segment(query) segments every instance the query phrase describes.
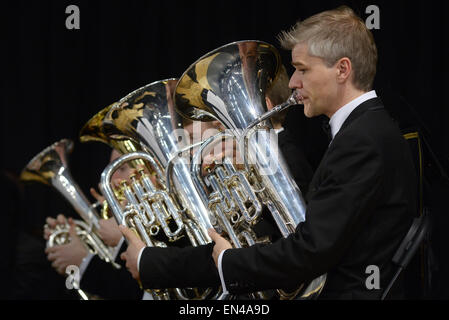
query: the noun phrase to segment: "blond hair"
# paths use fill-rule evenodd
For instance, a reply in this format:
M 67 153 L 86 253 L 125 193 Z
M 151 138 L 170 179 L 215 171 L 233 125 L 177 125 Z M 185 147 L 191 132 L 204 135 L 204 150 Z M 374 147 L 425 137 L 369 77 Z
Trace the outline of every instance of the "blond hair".
M 325 11 L 310 17 L 302 21 L 298 21 L 290 30 L 281 32 L 278 37 L 281 45 L 284 49 L 292 50 L 296 44 L 306 44 L 310 55 L 322 58 L 329 67 L 334 65 L 341 58 L 346 57 L 350 59 L 353 71 L 353 75 L 352 82 L 357 89 L 367 91 L 371 90 L 376 72 L 377 56 L 377 49 L 372 34 L 363 21 L 355 14 L 353 10 L 346 6 L 342 6 L 332 10 Z

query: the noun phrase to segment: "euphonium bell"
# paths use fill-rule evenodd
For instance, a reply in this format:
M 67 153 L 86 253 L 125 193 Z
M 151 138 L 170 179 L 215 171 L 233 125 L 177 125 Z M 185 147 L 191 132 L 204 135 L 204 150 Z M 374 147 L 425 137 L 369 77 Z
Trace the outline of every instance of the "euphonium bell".
M 293 178 L 281 152 L 277 148 L 276 137 L 271 123 L 266 115 L 268 111 L 265 100 L 266 90 L 276 81 L 280 67 L 280 56 L 276 48 L 269 44 L 259 41 L 239 41 L 218 48 L 201 57 L 187 69 L 180 78 L 175 90 L 174 100 L 177 111 L 184 116 L 193 120 L 206 121 L 219 120 L 231 133 L 222 133 L 205 141 L 199 152 L 207 152 L 207 148 L 227 137 L 235 138 L 246 168 L 243 172 L 236 170 L 231 161 L 225 157 L 222 163 L 202 181 L 200 154 L 195 155 L 197 159 L 192 162 L 192 170 L 199 193 L 208 195 L 207 202 L 213 213 L 215 226 L 226 231 L 234 247 L 249 245 L 259 240 L 248 237 L 248 233 L 242 233 L 241 224 L 251 227 L 258 221 L 262 210 L 261 205 L 268 208 L 282 236 L 286 237 L 295 230 L 299 223 L 305 220 L 306 205 L 301 192 Z M 325 276 L 312 288 L 307 288 L 306 296 L 312 292 L 319 293 L 324 283 Z M 299 102 L 293 96 L 289 102 L 274 109 L 278 111 Z
M 101 142 L 115 149 L 122 154 L 134 152 L 141 151 L 140 145 L 139 144 L 127 139 L 111 139 L 108 134 L 105 130 L 104 125 L 104 119 L 107 114 L 110 110 L 115 104 L 115 102 L 100 111 L 89 120 L 83 127 L 80 132 L 80 141 L 84 143 L 85 142 L 96 141 Z M 131 165 L 136 168 L 144 165 L 143 162 L 137 160 L 133 162 L 132 161 Z
M 115 104 L 112 104 L 101 110 L 90 119 L 86 123 L 80 131 L 80 140 L 82 143 L 95 141 L 103 143 L 123 154 L 134 152 L 141 151 L 140 145 L 130 140 L 126 139 L 119 140 L 110 138 L 107 133 L 104 132 L 104 119 L 109 111 Z M 105 219 L 110 218 L 109 206 L 106 200 L 104 200 L 102 208 L 101 217 Z M 134 168 L 140 168 L 145 167 L 145 163 L 141 159 L 137 159 L 130 162 L 130 165 Z M 114 192 L 117 198 L 121 201 L 125 200 L 120 188 L 115 187 Z
M 279 71 L 280 57 L 278 51 L 272 46 L 266 43 L 258 41 L 241 41 L 229 44 L 212 51 L 199 59 L 186 70 L 180 79 L 175 91 L 175 106 L 178 111 L 185 116 L 196 120 L 204 120 L 217 119 L 239 139 L 245 130 L 262 115 L 268 111 L 265 100 L 265 93 L 268 87 L 276 78 Z M 251 163 L 255 166 L 255 171 L 261 173 L 258 178 L 269 194 L 269 199 L 264 200 L 265 204 L 275 211 L 277 225 L 283 236 L 287 237 L 305 217 L 305 204 L 301 192 L 292 178 L 281 152 L 270 152 L 271 144 L 273 140 L 271 122 L 264 120 L 258 124 L 258 129 L 249 140 L 248 151 Z M 239 150 L 242 154 L 246 154 L 245 150 Z

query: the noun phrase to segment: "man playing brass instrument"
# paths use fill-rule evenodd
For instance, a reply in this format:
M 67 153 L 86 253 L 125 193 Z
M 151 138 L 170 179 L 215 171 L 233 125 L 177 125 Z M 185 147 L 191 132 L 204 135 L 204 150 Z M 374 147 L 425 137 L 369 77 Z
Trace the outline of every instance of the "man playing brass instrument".
M 376 71 L 377 51 L 372 34 L 348 6 L 320 13 L 298 23 L 290 30 L 280 35 L 282 47 L 292 50 L 292 64 L 295 69 L 288 85 L 299 94 L 304 105 L 304 114 L 308 117 L 324 115 L 329 118 L 331 142 L 311 182 L 306 196 L 307 204 L 306 220 L 298 225 L 294 233 L 271 244 L 257 244 L 243 249 L 232 249 L 230 244 L 213 230 L 209 233 L 215 243 L 197 248 L 147 248 L 126 228 L 119 226 L 129 243 L 128 249 L 122 256 L 134 278 L 139 278 L 145 288 L 191 287 L 222 285 L 224 290 L 234 294 L 280 288 L 292 289 L 327 272 L 327 281 L 320 297 L 324 299 L 379 299 L 384 288 L 393 275 L 392 257 L 411 224 L 416 211 L 416 178 L 410 151 L 398 128 L 387 113 L 372 87 Z M 380 271 L 380 288 L 370 288 L 366 286 L 368 266 L 377 266 Z M 390 298 L 401 298 L 404 291 L 400 281 Z
M 47 258 L 52 262 L 52 267 L 60 274 L 65 275 L 66 269 L 69 265 L 74 265 L 80 268 L 80 286 L 89 293 L 97 295 L 105 299 L 142 299 L 144 293 L 139 287 L 135 280 L 131 278 L 127 272 L 123 269 L 115 269 L 113 265 L 102 260 L 98 257 L 89 252 L 76 233 L 74 221 L 60 214 L 56 219 L 49 217 L 46 220 L 48 227 L 44 229 L 44 237 L 47 241 L 52 229 L 55 229 L 57 225 L 64 225 L 68 222 L 70 226 L 70 232 L 71 241 L 67 244 L 54 246 L 46 249 Z M 112 218 L 99 220 L 100 229 L 98 231 L 101 238 L 105 244 L 116 248 L 116 256 L 126 248 L 126 244 L 118 228 L 117 222 Z M 125 164 L 114 173 L 113 180 L 117 187 L 121 180 L 128 180 L 132 170 L 128 164 Z M 93 197 L 102 204 L 104 198 L 92 187 L 90 191 Z M 111 162 L 120 156 L 119 152 L 112 150 L 110 161 Z

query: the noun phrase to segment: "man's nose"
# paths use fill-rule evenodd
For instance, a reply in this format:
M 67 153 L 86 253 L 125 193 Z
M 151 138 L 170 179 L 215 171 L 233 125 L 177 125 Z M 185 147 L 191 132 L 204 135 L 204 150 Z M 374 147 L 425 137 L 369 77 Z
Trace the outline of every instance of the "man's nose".
M 294 73 L 290 79 L 289 84 L 289 88 L 292 89 L 301 89 L 303 88 L 303 84 L 301 79 Z

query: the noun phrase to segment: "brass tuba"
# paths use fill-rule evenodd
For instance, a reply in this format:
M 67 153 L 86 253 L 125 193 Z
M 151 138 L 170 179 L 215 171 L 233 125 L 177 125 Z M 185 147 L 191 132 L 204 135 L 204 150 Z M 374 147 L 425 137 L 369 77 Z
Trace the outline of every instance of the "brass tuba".
M 177 156 L 188 145 L 179 115 L 175 112 L 172 101 L 172 95 L 177 79 L 168 79 L 149 84 L 131 93 L 112 106 L 105 116 L 103 122 L 103 131 L 109 139 L 117 140 L 124 139 L 139 144 L 143 151 L 124 154 L 106 167 L 101 176 L 101 189 L 111 208 L 118 223 L 135 230 L 147 246 L 189 245 L 197 246 L 211 241 L 206 229 L 213 227 L 209 221 L 209 213 L 192 184 L 189 167 L 185 158 Z M 111 178 L 114 171 L 123 164 L 138 159 L 144 161 L 148 170 L 142 170 L 130 177 L 131 183 L 122 183 L 122 190 L 128 204 L 123 208 L 114 195 L 111 185 Z M 219 294 L 209 288 L 203 291 L 196 289 L 176 289 L 150 290 L 154 299 L 214 299 Z M 169 175 L 165 169 L 173 162 L 172 170 Z M 151 179 L 147 171 L 155 173 L 155 180 Z M 174 185 L 173 192 L 168 192 L 169 185 Z
M 236 248 L 260 242 L 251 232 L 252 228 L 260 219 L 263 207 L 268 208 L 281 235 L 286 237 L 293 232 L 299 223 L 305 220 L 306 205 L 300 190 L 291 175 L 287 164 L 277 146 L 271 123 L 268 119 L 265 92 L 276 80 L 280 65 L 280 55 L 272 45 L 259 41 L 239 41 L 218 48 L 201 57 L 186 70 L 179 80 L 174 95 L 175 107 L 183 116 L 195 120 L 204 121 L 219 120 L 231 133 L 222 133 L 205 141 L 192 162 L 192 172 L 195 179 L 195 184 L 212 213 L 215 228 L 225 230 L 232 244 Z M 236 139 L 240 154 L 243 155 L 244 170 L 237 170 L 227 157 L 204 177 L 201 173 L 201 152 L 207 152 L 208 147 L 220 142 L 225 137 Z M 281 299 L 290 299 L 296 297 L 310 298 L 319 295 L 324 285 L 326 275 L 312 281 L 308 288 L 303 284 L 296 292 L 289 294 L 279 290 Z M 270 115 L 298 102 L 293 95 L 286 103 L 273 109 Z

